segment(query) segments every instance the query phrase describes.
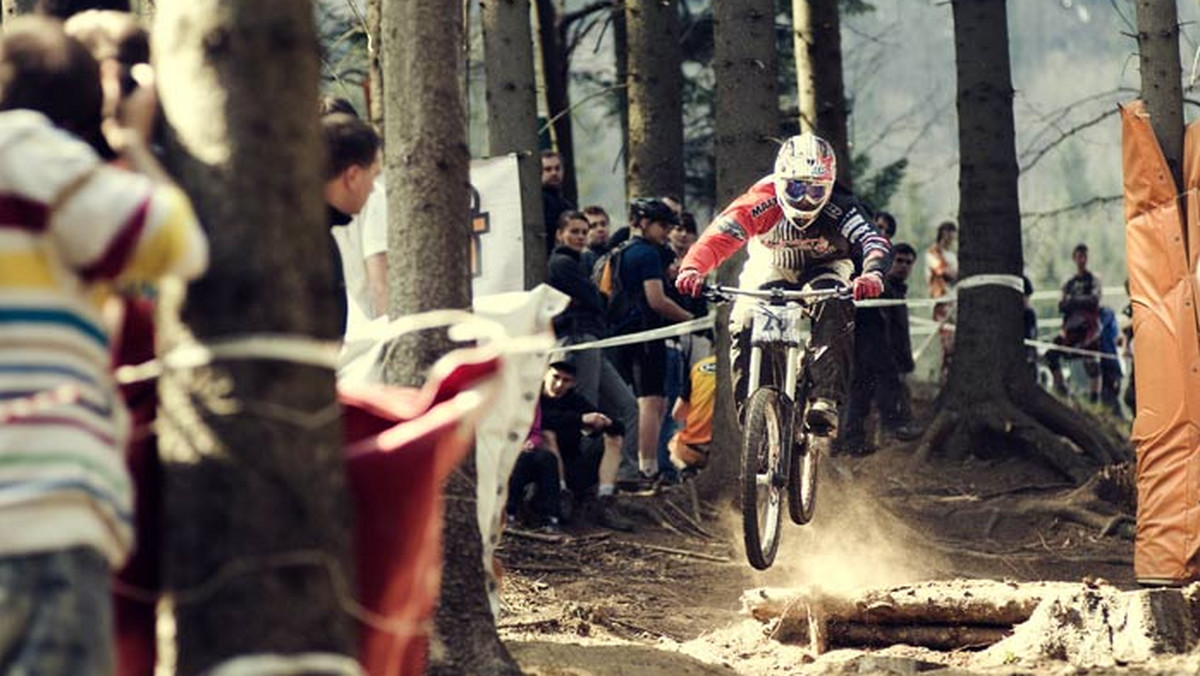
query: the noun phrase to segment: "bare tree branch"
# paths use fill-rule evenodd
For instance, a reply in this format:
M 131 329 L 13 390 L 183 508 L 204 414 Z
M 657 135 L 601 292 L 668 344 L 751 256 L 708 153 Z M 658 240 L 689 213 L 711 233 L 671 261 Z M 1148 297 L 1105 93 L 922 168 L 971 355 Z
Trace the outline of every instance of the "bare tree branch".
M 1067 213 L 1094 208 L 1106 206 L 1110 204 L 1124 200 L 1124 194 L 1119 195 L 1099 196 L 1091 198 L 1087 200 L 1048 211 L 1036 212 L 1022 212 L 1021 217 L 1023 221 L 1027 220 L 1035 222 L 1042 219 L 1051 218 Z
M 560 20 L 560 28 L 565 31 L 575 22 L 605 9 L 611 10 L 624 9 L 624 3 L 613 2 L 612 0 L 597 0 L 597 1 L 576 10 L 562 14 Z
M 1054 140 L 1048 143 L 1035 153 L 1030 161 L 1020 167 L 1021 173 L 1025 173 L 1052 150 L 1063 142 L 1068 138 L 1096 125 L 1117 113 L 1119 109 L 1114 107 L 1096 116 L 1062 132 L 1060 136 Z

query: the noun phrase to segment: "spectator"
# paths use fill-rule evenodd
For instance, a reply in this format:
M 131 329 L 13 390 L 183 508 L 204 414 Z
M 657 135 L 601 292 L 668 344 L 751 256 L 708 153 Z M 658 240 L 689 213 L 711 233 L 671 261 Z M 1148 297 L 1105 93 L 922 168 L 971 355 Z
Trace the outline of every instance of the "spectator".
M 549 260 L 547 283 L 572 298 L 568 308 L 554 319 L 554 329 L 562 345 L 569 346 L 592 342 L 608 335 L 605 300 L 579 263 L 587 234 L 587 221 L 580 212 L 566 211 L 560 217 L 555 239 L 558 243 Z M 621 422 L 625 429 L 638 430 L 638 406 L 631 387 L 600 350 L 582 350 L 573 353 L 573 363 L 577 380 L 575 390 L 588 401 L 596 403 L 606 415 Z M 635 478 L 637 474 L 637 437 L 629 433 L 624 439 L 621 473 L 624 478 Z
M 928 271 L 928 286 L 930 297 L 936 299 L 951 295 L 959 275 L 956 247 L 957 225 L 949 220 L 939 225 L 935 243 L 928 248 L 925 255 L 925 260 Z M 939 334 L 943 355 L 940 376 L 943 380 L 949 369 L 953 351 L 954 329 L 945 325 L 954 322 L 955 306 L 953 302 L 943 302 L 934 306 L 933 319 L 940 323 Z
M 1099 312 L 1101 327 L 1099 339 L 1099 349 L 1105 356 L 1100 358 L 1101 386 L 1100 400 L 1116 418 L 1123 420 L 1124 416 L 1120 401 L 1120 394 L 1123 375 L 1118 347 L 1120 332 L 1115 311 L 1108 307 L 1101 307 Z
M 388 250 L 387 191 L 380 175 L 372 183 L 370 195 L 360 211 L 344 226 L 331 228 L 337 246 L 346 294 L 347 329 L 377 318 L 387 316 L 389 299 L 387 254 Z M 319 108 L 322 117 L 337 114 L 346 114 L 358 119 L 357 109 L 346 99 L 323 96 Z
M 556 452 L 547 446 L 541 425 L 541 410 L 540 405 L 535 409 L 535 419 L 510 476 L 506 509 L 508 523 L 514 525 L 518 524 L 551 533 L 561 532 L 561 495 L 564 487 L 560 459 Z
M 694 215 L 689 212 L 681 212 L 680 217 L 680 223 L 672 227 L 668 235 L 668 244 L 675 256 L 676 260 L 682 260 L 690 248 L 696 241 L 698 237 L 697 224 Z
M 1031 299 L 1034 289 L 1031 280 L 1023 274 L 1023 331 L 1024 339 L 1036 341 L 1038 337 L 1037 315 L 1031 305 Z M 1026 346 L 1025 351 L 1027 364 L 1036 381 L 1037 377 L 1038 351 L 1035 346 Z
M 588 227 L 586 248 L 581 255 L 581 259 L 585 272 L 590 275 L 598 258 L 609 250 L 609 230 L 610 220 L 606 211 L 598 205 L 586 206 L 582 211 L 588 222 Z
M 173 184 L 146 147 L 143 134 L 121 121 L 153 116 L 153 96 L 125 100 L 106 128 L 106 142 L 128 171 L 108 165 L 80 137 L 97 134 L 102 120 L 102 86 L 98 65 L 82 43 L 67 36 L 58 22 L 36 16 L 6 21 L 0 50 L 0 190 L 8 207 L 0 217 L 5 243 L 5 263 L 0 269 L 0 370 L 20 375 L 0 380 L 0 456 L 6 477 L 0 491 L 0 597 L 4 598 L 5 628 L 0 634 L 0 654 L 9 673 L 110 675 L 115 667 L 110 573 L 129 556 L 132 537 L 130 480 L 123 462 L 128 417 L 109 375 L 109 335 L 94 308 L 94 284 L 117 278 L 151 280 L 166 275 L 197 277 L 207 265 L 207 243 L 186 196 Z
M 352 300 L 350 280 L 355 280 L 354 290 L 361 290 L 365 267 L 362 262 L 357 265 L 344 263 L 342 250 L 337 243 L 339 236 L 348 239 L 345 232 L 338 234 L 336 229 L 347 227 L 363 208 L 375 187 L 375 182 L 381 171 L 380 138 L 369 124 L 353 116 L 342 113 L 334 113 L 321 118 L 327 149 L 327 162 L 324 191 L 331 237 L 330 244 L 336 299 L 343 331 L 347 325 L 350 305 L 362 302 L 371 307 L 368 299 Z
M 543 208 L 546 238 L 546 246 L 547 258 L 554 247 L 555 236 L 558 220 L 562 212 L 575 209 L 574 205 L 563 195 L 564 169 L 561 154 L 552 150 L 546 150 L 541 153 Z
M 889 241 L 894 239 L 897 229 L 897 222 L 892 214 L 884 211 L 879 211 L 875 216 L 874 220 L 877 228 Z
M 620 290 L 609 303 L 626 309 L 621 320 L 612 327 L 614 335 L 625 335 L 660 327 L 670 323 L 690 320 L 694 316 L 670 299 L 664 288 L 665 273 L 662 250 L 669 228 L 678 222 L 678 216 L 663 200 L 654 198 L 638 198 L 631 204 L 632 239 L 619 260 Z M 638 402 L 639 417 L 638 438 L 640 480 L 634 484 L 626 484 L 633 490 L 652 488 L 659 478 L 658 443 L 662 423 L 666 414 L 664 397 L 666 352 L 664 340 L 658 339 L 614 348 L 614 358 L 618 369 L 627 382 L 631 383 Z
M 582 504 L 593 508 L 585 510 L 597 525 L 616 530 L 629 531 L 633 526 L 620 512 L 615 501 L 615 491 L 624 427 L 598 411 L 594 405 L 574 391 L 575 371 L 573 361 L 569 358 L 552 363 L 546 373 L 539 402 L 545 446 L 558 456 L 565 486 Z M 603 434 L 602 451 L 596 452 L 582 444 L 584 434 Z
M 1062 329 L 1054 341 L 1057 345 L 1086 350 L 1099 350 L 1101 281 L 1088 270 L 1088 247 L 1080 242 L 1073 251 L 1072 257 L 1077 269 L 1076 274 L 1064 283 L 1058 308 L 1063 317 Z M 1055 392 L 1064 396 L 1068 393 L 1061 366 L 1062 360 L 1081 358 L 1077 355 L 1051 349 L 1045 357 L 1051 371 Z M 1093 403 L 1099 400 L 1101 384 L 1099 359 L 1085 355 L 1082 359 L 1089 382 L 1090 399 Z
M 694 334 L 681 339 L 689 366 L 688 377 L 684 380 L 683 387 L 673 407 L 672 417 L 682 427 L 671 436 L 668 446 L 672 463 L 679 471 L 703 469 L 709 460 L 717 376 L 716 356 L 708 339 Z
M 903 437 L 911 436 L 906 428 L 911 421 L 911 409 L 903 377 L 914 369 L 907 309 L 904 305 L 879 307 L 859 307 L 855 313 L 855 357 L 852 370 L 852 384 L 842 432 L 837 442 L 838 451 L 853 455 L 867 455 L 877 450 L 867 439 L 865 424 L 872 402 L 877 406 L 883 433 Z M 916 251 L 908 243 L 897 243 L 893 248 L 893 260 L 884 281 L 883 299 L 904 300 L 907 294 L 907 281 L 916 258 Z

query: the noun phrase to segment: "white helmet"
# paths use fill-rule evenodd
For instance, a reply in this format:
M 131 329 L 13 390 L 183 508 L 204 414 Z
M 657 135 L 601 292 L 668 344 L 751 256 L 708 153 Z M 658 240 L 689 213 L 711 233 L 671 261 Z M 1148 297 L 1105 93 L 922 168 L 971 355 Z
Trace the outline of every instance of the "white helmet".
M 779 150 L 774 167 L 774 179 L 777 199 L 787 219 L 803 229 L 813 221 L 831 197 L 836 176 L 836 158 L 833 148 L 826 140 L 806 132 L 787 139 Z

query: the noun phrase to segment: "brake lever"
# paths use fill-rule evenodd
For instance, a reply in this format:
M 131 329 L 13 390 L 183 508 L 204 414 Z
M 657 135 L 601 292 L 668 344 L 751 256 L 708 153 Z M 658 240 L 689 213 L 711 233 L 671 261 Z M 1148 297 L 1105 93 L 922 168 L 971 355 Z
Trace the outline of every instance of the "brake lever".
M 723 293 L 712 286 L 705 285 L 702 289 L 701 293 L 701 297 L 708 301 L 715 303 L 723 303 L 732 302 L 732 298 L 728 295 Z

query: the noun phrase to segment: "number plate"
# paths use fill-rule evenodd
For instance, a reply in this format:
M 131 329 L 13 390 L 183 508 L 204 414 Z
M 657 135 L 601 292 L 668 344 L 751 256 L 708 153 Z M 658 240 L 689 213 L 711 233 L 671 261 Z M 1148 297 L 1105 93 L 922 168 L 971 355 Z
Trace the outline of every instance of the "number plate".
M 803 311 L 798 307 L 771 307 L 759 305 L 752 308 L 752 345 L 765 345 L 770 344 L 790 346 L 802 346 L 803 333 L 802 329 Z

